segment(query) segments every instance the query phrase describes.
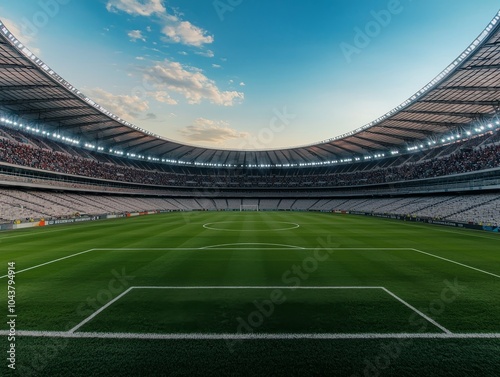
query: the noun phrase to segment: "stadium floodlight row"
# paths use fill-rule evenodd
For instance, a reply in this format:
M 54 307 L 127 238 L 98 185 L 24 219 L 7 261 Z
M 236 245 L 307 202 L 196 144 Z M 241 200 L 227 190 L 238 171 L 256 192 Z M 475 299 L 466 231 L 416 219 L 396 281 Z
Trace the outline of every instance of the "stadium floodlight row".
M 83 148 L 117 156 L 172 165 L 214 168 L 270 168 L 313 167 L 378 159 L 418 150 L 427 149 L 439 144 L 445 144 L 455 138 L 462 139 L 472 135 L 475 130 L 497 124 L 500 105 L 500 92 L 497 61 L 500 56 L 500 11 L 485 29 L 460 56 L 433 80 L 410 98 L 387 114 L 349 133 L 312 145 L 287 149 L 251 151 L 219 150 L 181 144 L 161 137 L 121 119 L 90 99 L 61 77 L 31 52 L 0 22 L 0 57 L 9 64 L 0 64 L 0 110 L 4 119 L 14 123 L 23 124 L 36 131 L 42 129 L 48 136 L 78 145 Z

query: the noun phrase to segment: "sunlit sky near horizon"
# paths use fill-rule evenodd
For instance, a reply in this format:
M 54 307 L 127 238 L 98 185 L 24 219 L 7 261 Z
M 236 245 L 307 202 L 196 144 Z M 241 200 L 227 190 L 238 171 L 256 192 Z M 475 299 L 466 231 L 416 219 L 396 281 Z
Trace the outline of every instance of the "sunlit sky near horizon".
M 458 56 L 482 31 L 498 11 L 498 0 L 372 0 L 368 1 L 336 0 L 297 1 L 291 0 L 36 0 L 11 1 L 0 0 L 0 18 L 18 38 L 60 75 L 102 106 L 135 125 L 175 141 L 215 148 L 250 149 L 268 149 L 310 144 L 331 138 L 359 128 L 394 108 L 427 84 Z

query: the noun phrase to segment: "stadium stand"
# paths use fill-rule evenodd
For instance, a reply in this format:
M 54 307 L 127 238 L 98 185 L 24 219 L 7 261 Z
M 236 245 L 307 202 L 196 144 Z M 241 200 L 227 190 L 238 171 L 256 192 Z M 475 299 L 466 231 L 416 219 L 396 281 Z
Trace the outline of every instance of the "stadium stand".
M 391 215 L 449 220 L 468 223 L 500 225 L 500 194 L 467 195 L 365 199 L 337 199 L 333 200 L 297 199 L 280 200 L 276 199 L 249 200 L 245 199 L 222 199 L 144 198 L 63 193 L 52 193 L 36 191 L 7 190 L 3 188 L 0 192 L 0 218 L 5 221 L 17 219 L 25 221 L 42 218 L 49 219 L 72 217 L 76 214 L 99 215 L 111 213 L 119 213 L 149 211 L 221 210 L 239 211 L 241 205 L 246 205 L 250 202 L 259 206 L 259 210 L 270 211 L 312 211 L 329 212 L 336 211 L 377 213 Z
M 497 168 L 500 167 L 500 144 L 486 144 L 482 146 L 472 150 L 467 147 L 467 143 L 454 145 L 452 149 L 447 148 L 452 154 L 431 159 L 423 159 L 419 162 L 411 163 L 396 158 L 387 169 L 377 167 L 367 170 L 366 164 L 353 164 L 351 172 L 342 172 L 343 167 L 333 167 L 317 172 L 306 169 L 295 169 L 296 176 L 263 175 L 249 176 L 241 170 L 238 175 L 228 174 L 224 176 L 225 185 L 232 187 L 260 188 L 265 187 L 337 187 L 386 183 L 440 177 Z M 31 144 L 14 142 L 4 139 L 0 143 L 0 161 L 10 164 L 59 173 L 105 180 L 160 186 L 181 187 L 211 188 L 220 186 L 221 172 L 216 175 L 193 174 L 187 175 L 183 173 L 165 172 L 159 171 L 157 165 L 150 166 L 148 171 L 116 164 L 104 163 L 78 155 L 75 148 L 73 154 L 47 150 Z M 498 132 L 491 132 L 490 137 L 497 136 Z
M 13 35 L 3 26 L 0 30 L 0 56 L 17 63 L 0 68 L 3 80 L 0 95 L 0 220 L 4 222 L 148 211 L 240 210 L 241 206 L 258 206 L 260 210 L 293 211 L 338 211 L 429 218 L 480 224 L 500 224 L 500 93 L 497 70 L 491 68 L 500 58 L 500 12 L 481 36 L 451 65 L 431 83 L 398 108 L 354 132 L 313 145 L 288 149 L 261 151 L 225 151 L 184 145 L 167 140 L 126 122 L 104 110 L 47 67 L 41 60 L 26 55 Z M 51 82 L 50 93 L 38 84 Z M 62 137 L 66 130 L 79 137 Z M 84 107 L 84 115 L 73 110 Z M 56 117 L 40 116 L 56 112 Z

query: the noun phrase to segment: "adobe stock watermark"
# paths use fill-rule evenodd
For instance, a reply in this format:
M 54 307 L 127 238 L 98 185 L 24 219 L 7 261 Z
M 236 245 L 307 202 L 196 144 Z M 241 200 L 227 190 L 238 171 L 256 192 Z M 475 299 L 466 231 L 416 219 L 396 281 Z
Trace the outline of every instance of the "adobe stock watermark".
M 39 30 L 47 26 L 51 19 L 55 18 L 59 14 L 61 10 L 61 6 L 69 4 L 72 0 L 39 0 L 38 3 L 39 10 L 34 13 L 30 18 L 24 16 L 21 20 L 21 30 L 23 34 L 28 36 L 33 37 L 38 34 Z
M 363 363 L 364 365 L 363 372 L 359 374 L 354 374 L 350 377 L 380 377 L 383 371 L 387 369 L 402 355 L 403 351 L 413 345 L 413 339 L 409 338 L 399 338 L 387 343 L 383 343 L 380 347 L 380 352 L 374 357 L 370 359 L 366 358 Z M 444 313 L 448 305 L 452 304 L 468 287 L 460 284 L 456 277 L 453 282 L 446 280 L 443 282 L 445 286 L 442 290 L 439 297 L 431 301 L 427 307 L 418 309 L 423 313 L 434 316 L 431 318 L 435 319 Z M 408 319 L 410 326 L 414 328 L 417 327 L 416 333 L 425 333 L 431 324 L 415 311 Z
M 127 274 L 124 267 L 119 271 L 113 269 L 111 272 L 112 277 L 104 288 L 99 290 L 93 297 L 89 297 L 75 308 L 75 313 L 77 317 L 83 321 L 98 309 L 116 297 L 130 287 L 130 282 L 136 277 Z M 47 338 L 47 342 L 43 350 L 37 351 L 30 356 L 29 362 L 19 363 L 18 373 L 23 377 L 36 376 L 46 368 L 51 360 L 53 360 L 67 347 L 70 340 L 67 338 Z M 77 324 L 73 322 L 68 322 L 65 327 L 67 329 L 74 329 Z
M 232 12 L 239 6 L 243 3 L 243 0 L 214 0 L 212 4 L 221 22 L 225 20 L 225 13 L 230 12 Z
M 401 0 L 389 0 L 385 9 L 379 10 L 373 10 L 370 12 L 371 18 L 363 27 L 356 27 L 354 30 L 354 36 L 352 42 L 343 42 L 340 44 L 340 48 L 347 62 L 351 63 L 353 59 L 353 55 L 358 55 L 371 44 L 373 40 L 379 36 L 390 24 L 395 16 L 403 12 L 404 8 Z
M 288 109 L 285 105 L 281 110 L 274 108 L 273 111 L 273 115 L 267 127 L 262 128 L 257 134 L 256 136 L 251 135 L 242 142 L 239 149 L 263 149 L 272 144 L 277 134 L 283 133 L 290 124 L 297 118 L 297 114 L 289 113 Z
M 340 246 L 333 236 L 329 235 L 325 238 L 317 238 L 318 245 L 311 254 L 302 260 L 300 264 L 295 264 L 281 275 L 281 280 L 283 284 L 283 288 L 272 289 L 267 298 L 261 301 L 255 300 L 253 302 L 255 309 L 244 318 L 240 317 L 236 317 L 236 335 L 252 334 L 260 327 L 264 324 L 266 319 L 270 318 L 275 312 L 276 308 L 286 302 L 288 298 L 285 292 L 292 292 L 298 288 L 314 274 L 318 269 L 321 263 L 329 259 L 331 254 Z M 226 344 L 230 353 L 234 353 L 235 347 L 242 339 L 226 339 Z

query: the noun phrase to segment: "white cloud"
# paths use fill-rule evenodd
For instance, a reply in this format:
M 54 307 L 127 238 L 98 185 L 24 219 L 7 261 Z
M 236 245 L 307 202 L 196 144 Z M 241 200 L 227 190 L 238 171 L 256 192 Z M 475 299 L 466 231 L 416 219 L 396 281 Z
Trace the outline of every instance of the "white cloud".
M 36 39 L 34 35 L 30 33 L 23 32 L 23 28 L 19 27 L 18 24 L 11 20 L 6 18 L 2 18 L 2 21 L 9 31 L 20 41 L 26 46 L 27 46 L 30 51 L 39 57 L 41 54 L 41 50 L 34 46 Z
M 195 25 L 188 21 L 182 20 L 179 15 L 169 14 L 166 9 L 161 0 L 108 0 L 106 7 L 109 12 L 117 12 L 121 11 L 134 16 L 157 16 L 162 24 L 162 34 L 164 34 L 164 40 L 169 42 L 180 43 L 186 45 L 198 47 L 203 45 L 212 43 L 214 40 L 213 36 L 208 35 L 207 31 Z M 151 32 L 151 27 L 147 26 L 147 31 Z
M 190 104 L 198 104 L 203 100 L 207 100 L 216 105 L 232 106 L 236 103 L 243 101 L 245 93 L 233 91 L 221 91 L 217 86 L 215 82 L 207 77 L 199 70 L 190 67 L 186 68 L 179 63 L 166 60 L 163 62 L 159 62 L 152 66 L 144 70 L 144 79 L 151 83 L 160 91 L 176 92 L 184 96 Z
M 209 50 L 205 51 L 194 52 L 196 53 L 195 54 L 205 57 L 209 58 L 213 58 L 215 55 L 213 51 Z
M 123 11 L 131 15 L 138 16 L 150 16 L 155 13 L 160 14 L 165 13 L 166 9 L 163 5 L 161 0 L 108 0 L 106 7 L 108 11 L 113 12 Z
M 137 56 L 135 59 L 140 61 L 144 61 L 145 59 L 146 58 L 142 56 Z
M 176 100 L 171 97 L 170 96 L 166 91 L 160 91 L 156 92 L 151 92 L 147 94 L 156 100 L 156 101 L 170 105 L 177 105 L 178 103 Z
M 149 108 L 148 103 L 137 96 L 121 95 L 115 95 L 100 88 L 95 88 L 89 91 L 89 97 L 108 110 L 125 120 L 138 117 L 142 113 L 146 112 Z
M 245 132 L 240 132 L 230 127 L 229 123 L 222 121 L 215 121 L 202 118 L 197 118 L 193 124 L 180 130 L 179 133 L 191 142 L 207 142 L 219 145 L 231 140 L 248 138 L 249 134 Z
M 241 83 L 239 85 L 243 87 L 247 85 L 243 82 L 239 82 Z
M 212 67 L 218 69 L 222 67 L 221 65 L 217 64 L 212 64 Z
M 186 56 L 189 54 L 185 51 L 184 51 L 177 52 L 181 55 Z
M 191 46 L 200 47 L 205 44 L 211 44 L 214 40 L 213 36 L 207 35 L 208 32 L 194 25 L 188 21 L 182 21 L 179 17 L 172 15 L 165 15 L 163 18 L 164 26 L 162 30 L 163 34 L 167 37 L 164 40 Z
M 146 42 L 146 38 L 145 38 L 140 30 L 133 30 L 128 33 L 128 36 L 132 42 L 136 42 L 137 40 L 141 40 L 145 42 Z

